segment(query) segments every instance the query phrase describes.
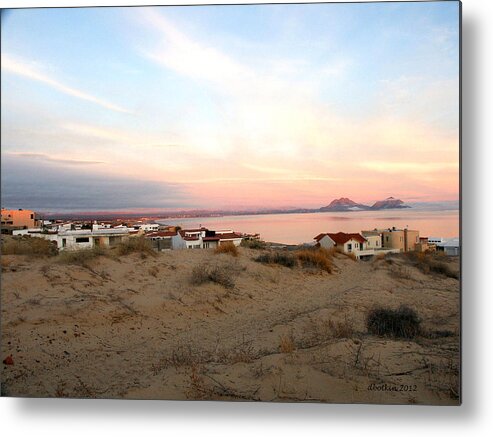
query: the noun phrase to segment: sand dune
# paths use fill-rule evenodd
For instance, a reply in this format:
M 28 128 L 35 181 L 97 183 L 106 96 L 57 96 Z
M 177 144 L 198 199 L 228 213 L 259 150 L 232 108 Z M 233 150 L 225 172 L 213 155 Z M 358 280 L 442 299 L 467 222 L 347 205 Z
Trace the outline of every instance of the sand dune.
M 13 365 L 3 364 L 2 394 L 10 396 L 169 399 L 190 399 L 396 403 L 459 404 L 459 280 L 436 274 L 425 274 L 402 259 L 356 262 L 342 255 L 335 256 L 335 271 L 331 274 L 321 271 L 265 265 L 253 261 L 259 252 L 241 247 L 239 257 L 203 250 L 166 252 L 155 255 L 133 254 L 116 258 L 100 257 L 81 265 L 60 264 L 56 258 L 34 259 L 18 255 L 2 256 L 2 360 L 12 354 Z M 420 336 L 413 340 L 391 339 L 368 334 L 365 323 L 366 313 L 377 304 L 394 308 L 402 304 L 412 306 L 421 316 L 423 329 L 436 335 Z M 216 266 L 232 280 L 234 286 L 228 288 L 214 282 L 192 286 L 191 277 L 194 267 L 205 264 Z M 458 270 L 458 260 L 448 260 L 450 267 Z

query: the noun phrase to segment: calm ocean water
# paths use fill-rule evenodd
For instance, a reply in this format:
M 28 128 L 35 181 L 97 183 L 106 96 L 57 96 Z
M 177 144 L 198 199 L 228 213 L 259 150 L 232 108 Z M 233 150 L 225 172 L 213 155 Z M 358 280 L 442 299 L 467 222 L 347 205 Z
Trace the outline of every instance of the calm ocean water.
M 189 228 L 203 226 L 213 229 L 232 229 L 239 232 L 254 233 L 260 233 L 262 240 L 290 244 L 296 244 L 313 241 L 313 237 L 323 232 L 358 232 L 369 229 L 395 227 L 402 228 L 406 226 L 420 231 L 420 236 L 445 237 L 459 237 L 459 210 L 436 211 L 409 209 L 400 210 L 347 212 L 307 213 L 303 214 L 272 214 L 212 217 L 181 219 L 159 220 L 158 222 L 165 224 L 179 225 L 183 228 Z

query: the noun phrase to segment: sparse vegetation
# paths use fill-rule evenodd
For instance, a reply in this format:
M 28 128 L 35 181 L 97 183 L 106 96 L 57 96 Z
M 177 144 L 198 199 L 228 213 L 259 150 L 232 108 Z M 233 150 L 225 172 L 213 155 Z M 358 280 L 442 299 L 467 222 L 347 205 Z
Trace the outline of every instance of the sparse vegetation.
M 295 343 L 292 335 L 284 335 L 280 337 L 279 350 L 282 353 L 291 353 L 294 351 L 295 347 Z
M 316 249 L 307 249 L 296 252 L 296 255 L 302 266 L 306 268 L 316 268 L 327 272 L 332 274 L 333 268 L 333 264 L 332 260 L 333 256 L 333 252 L 323 248 L 318 248 Z
M 228 254 L 236 258 L 239 254 L 238 248 L 231 242 L 227 242 L 227 243 L 222 244 L 217 247 L 214 252 L 216 254 Z
M 66 251 L 60 252 L 57 260 L 59 263 L 66 264 L 76 265 L 87 266 L 89 262 L 101 256 L 106 256 L 107 252 L 103 249 L 99 247 L 97 247 L 90 249 L 77 250 L 71 251 Z
M 120 255 L 127 255 L 133 253 L 138 253 L 148 255 L 157 255 L 153 249 L 150 241 L 144 237 L 140 236 L 141 237 L 131 237 L 127 240 L 120 243 L 116 248 L 117 254 Z
M 446 256 L 438 253 L 418 252 L 408 252 L 403 255 L 410 264 L 415 266 L 425 274 L 435 273 L 450 278 L 459 279 L 459 273 L 450 267 L 445 260 Z
M 421 321 L 417 313 L 414 309 L 403 305 L 397 309 L 393 309 L 378 307 L 373 309 L 367 314 L 366 325 L 369 333 L 380 336 L 386 336 L 398 338 L 413 339 L 421 333 L 420 325 Z
M 261 250 L 266 248 L 266 244 L 264 241 L 260 240 L 248 240 L 244 239 L 241 243 L 241 247 L 243 247 L 251 249 Z
M 335 321 L 329 318 L 311 318 L 306 325 L 304 329 L 305 336 L 299 342 L 300 347 L 310 347 L 322 344 L 330 340 L 335 339 L 352 338 L 355 333 L 352 320 L 351 321 L 346 315 L 343 320 Z
M 40 256 L 53 256 L 57 255 L 58 251 L 56 244 L 48 240 L 43 239 L 43 238 L 27 236 L 16 236 L 15 237 L 11 237 L 2 240 L 1 249 L 2 255 L 17 255 Z
M 278 264 L 290 268 L 296 267 L 296 259 L 293 255 L 276 251 L 277 252 L 270 252 L 264 253 L 253 259 L 257 262 L 264 264 Z
M 234 280 L 231 276 L 232 272 L 227 269 L 227 266 L 216 265 L 212 265 L 203 263 L 203 264 L 198 265 L 193 268 L 190 280 L 193 285 L 200 285 L 205 283 L 210 282 L 216 283 L 230 289 L 234 288 L 235 284 Z
M 391 275 L 392 276 L 397 279 L 406 279 L 408 280 L 412 278 L 411 273 L 408 269 L 401 266 L 393 265 L 390 269 L 389 271 Z

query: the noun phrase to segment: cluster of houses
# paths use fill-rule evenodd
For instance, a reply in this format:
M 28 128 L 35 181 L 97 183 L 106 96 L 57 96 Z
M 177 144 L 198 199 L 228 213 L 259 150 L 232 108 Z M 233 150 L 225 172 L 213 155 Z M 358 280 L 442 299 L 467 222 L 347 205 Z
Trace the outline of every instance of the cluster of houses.
M 196 229 L 183 229 L 173 226 L 167 226 L 143 221 L 125 222 L 116 221 L 104 223 L 82 221 L 78 222 L 57 220 L 42 220 L 35 212 L 27 210 L 2 210 L 2 232 L 17 236 L 24 235 L 46 239 L 53 242 L 59 250 L 69 250 L 90 249 L 96 247 L 113 247 L 135 236 L 142 236 L 149 240 L 154 248 L 159 251 L 170 249 L 191 249 L 214 248 L 222 244 L 233 244 L 238 247 L 244 239 L 260 239 L 260 235 L 241 234 L 229 229 L 213 231 L 203 227 Z
M 261 235 L 239 233 L 229 229 L 219 230 L 210 230 L 202 226 L 195 229 L 184 229 L 174 226 L 168 226 L 143 220 L 125 221 L 117 220 L 103 223 L 95 221 L 81 221 L 43 220 L 36 212 L 28 210 L 11 210 L 1 209 L 1 232 L 15 235 L 27 235 L 51 240 L 59 250 L 69 250 L 88 249 L 96 247 L 113 247 L 135 236 L 142 236 L 149 240 L 153 248 L 158 251 L 175 249 L 204 249 L 215 248 L 222 244 L 232 244 L 238 247 L 243 240 L 259 240 Z M 393 228 L 366 230 L 359 233 L 322 233 L 314 237 L 314 245 L 328 249 L 334 248 L 348 254 L 352 254 L 358 259 L 367 259 L 380 254 L 414 251 L 442 251 L 451 256 L 460 256 L 460 242 L 458 238 L 447 239 L 439 237 L 420 237 L 418 230 Z
M 451 256 L 458 256 L 460 253 L 460 242 L 458 238 L 454 238 L 448 239 L 432 237 L 419 237 L 419 230 L 402 229 L 393 228 L 365 230 L 360 233 L 322 233 L 313 238 L 317 246 L 329 249 L 335 248 L 347 254 L 352 254 L 358 259 L 367 259 L 379 254 L 396 253 L 414 251 L 422 252 L 429 251 L 442 251 Z

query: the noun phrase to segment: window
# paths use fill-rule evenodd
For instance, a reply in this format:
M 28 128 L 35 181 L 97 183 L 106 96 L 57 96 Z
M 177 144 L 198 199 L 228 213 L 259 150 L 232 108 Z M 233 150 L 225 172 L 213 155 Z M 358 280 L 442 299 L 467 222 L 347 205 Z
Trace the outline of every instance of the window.
M 351 252 L 352 248 L 352 244 L 349 243 L 347 246 L 348 253 L 349 252 Z
M 89 237 L 79 237 L 77 238 L 76 239 L 76 243 L 89 243 Z
M 34 214 L 31 214 L 30 217 L 32 219 L 34 219 Z

